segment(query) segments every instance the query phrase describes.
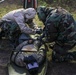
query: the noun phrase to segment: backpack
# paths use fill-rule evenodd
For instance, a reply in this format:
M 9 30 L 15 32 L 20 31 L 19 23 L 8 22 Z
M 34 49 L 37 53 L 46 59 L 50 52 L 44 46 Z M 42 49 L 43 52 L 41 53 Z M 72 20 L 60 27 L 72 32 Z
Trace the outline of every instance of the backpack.
M 11 57 L 11 61 L 16 65 L 19 67 L 25 67 L 25 69 L 29 71 L 29 72 L 33 74 L 38 72 L 39 67 L 43 65 L 46 59 L 46 53 L 44 48 L 43 50 L 41 45 L 41 47 L 38 51 L 35 45 L 37 43 L 35 42 L 39 42 L 38 41 L 34 41 L 30 43 L 27 42 L 29 41 L 24 41 L 24 42 L 17 46 L 13 53 Z

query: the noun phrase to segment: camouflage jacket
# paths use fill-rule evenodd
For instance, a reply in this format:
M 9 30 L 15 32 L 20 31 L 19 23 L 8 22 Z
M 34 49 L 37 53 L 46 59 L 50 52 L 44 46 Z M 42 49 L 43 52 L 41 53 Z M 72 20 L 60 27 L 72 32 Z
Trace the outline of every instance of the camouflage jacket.
M 44 24 L 45 24 L 46 32 L 48 40 L 48 41 L 53 42 L 53 41 L 58 42 L 58 43 L 63 45 L 64 44 L 68 44 L 72 45 L 75 44 L 76 40 L 76 24 L 74 19 L 71 14 L 64 9 L 60 8 L 56 8 L 58 9 L 54 9 L 50 12 L 49 13 Z

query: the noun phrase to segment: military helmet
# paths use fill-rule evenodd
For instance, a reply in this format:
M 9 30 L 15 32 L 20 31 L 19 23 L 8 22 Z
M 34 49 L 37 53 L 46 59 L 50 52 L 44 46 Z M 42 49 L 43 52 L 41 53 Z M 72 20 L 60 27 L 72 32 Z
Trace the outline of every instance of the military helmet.
M 45 22 L 46 18 L 46 7 L 44 6 L 39 6 L 37 9 L 37 13 L 40 20 L 44 22 Z

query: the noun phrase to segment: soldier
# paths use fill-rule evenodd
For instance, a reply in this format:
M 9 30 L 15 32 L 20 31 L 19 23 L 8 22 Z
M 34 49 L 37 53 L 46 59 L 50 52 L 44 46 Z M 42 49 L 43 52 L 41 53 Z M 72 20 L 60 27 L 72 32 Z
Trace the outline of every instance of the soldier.
M 11 11 L 2 17 L 2 21 L 1 26 L 2 26 L 2 30 L 10 31 L 10 33 L 12 33 L 12 32 L 16 30 L 14 29 L 17 29 L 19 26 L 19 28 L 21 32 L 22 33 L 24 33 L 20 36 L 19 40 L 19 43 L 23 42 L 22 41 L 22 39 L 26 39 L 30 38 L 29 34 L 33 34 L 40 33 L 40 31 L 38 29 L 37 24 L 36 26 L 33 22 L 33 18 L 34 19 L 36 14 L 36 10 L 33 8 L 29 8 L 27 9 L 19 9 Z M 16 32 L 14 35 L 17 34 Z M 17 27 L 17 28 L 16 28 L 16 27 Z M 11 34 L 10 34 L 10 35 L 11 35 Z
M 67 54 L 68 50 L 72 49 L 75 45 L 76 43 L 76 24 L 74 19 L 70 13 L 64 9 L 60 7 L 54 8 L 48 7 L 48 8 L 44 6 L 39 6 L 41 7 L 38 7 L 37 11 L 39 19 L 43 22 L 45 26 L 44 30 L 45 32 L 44 36 L 48 42 L 49 40 L 50 44 L 51 42 L 55 42 L 54 46 L 53 47 L 53 52 L 54 56 L 52 56 L 58 59 L 57 61 L 60 61 L 58 60 L 63 61 L 64 59 L 62 57 Z

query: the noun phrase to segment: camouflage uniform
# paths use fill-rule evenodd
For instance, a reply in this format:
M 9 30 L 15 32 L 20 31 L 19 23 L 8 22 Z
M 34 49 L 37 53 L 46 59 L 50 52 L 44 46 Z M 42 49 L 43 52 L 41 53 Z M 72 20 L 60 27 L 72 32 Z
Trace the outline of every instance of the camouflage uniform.
M 37 13 L 38 11 L 38 16 L 41 21 L 42 19 L 42 23 L 43 22 L 45 26 L 45 30 L 46 36 L 47 41 L 51 42 L 55 42 L 54 47 L 53 45 L 53 50 L 62 55 L 65 54 L 66 54 L 66 52 L 74 46 L 76 42 L 76 24 L 74 19 L 70 13 L 64 9 L 60 7 L 56 8 L 50 8 L 52 7 L 48 8 L 44 7 L 39 7 Z

